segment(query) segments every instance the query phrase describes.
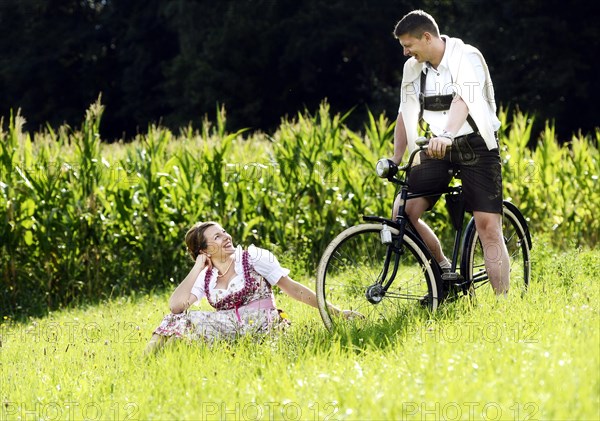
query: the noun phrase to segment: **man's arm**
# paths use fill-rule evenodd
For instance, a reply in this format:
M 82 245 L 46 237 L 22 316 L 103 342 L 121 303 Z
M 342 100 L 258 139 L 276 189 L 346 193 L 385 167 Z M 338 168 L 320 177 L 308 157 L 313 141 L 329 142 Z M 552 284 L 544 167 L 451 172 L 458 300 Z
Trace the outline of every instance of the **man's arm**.
M 468 106 L 460 96 L 456 96 L 452 103 L 450 107 L 447 124 L 444 130 L 446 132 L 448 132 L 454 135 L 458 132 L 465 122 L 467 118 L 469 111 Z
M 430 157 L 442 159 L 445 155 L 447 147 L 451 145 L 455 134 L 457 133 L 465 122 L 469 112 L 468 106 L 460 96 L 456 96 L 450 107 L 448 118 L 444 131 L 448 137 L 441 135 L 431 139 L 428 146 L 427 153 Z
M 394 154 L 392 158 L 392 161 L 397 164 L 400 164 L 401 161 L 406 149 L 407 144 L 407 140 L 406 131 L 403 118 L 401 112 L 399 112 L 397 118 L 394 133 Z

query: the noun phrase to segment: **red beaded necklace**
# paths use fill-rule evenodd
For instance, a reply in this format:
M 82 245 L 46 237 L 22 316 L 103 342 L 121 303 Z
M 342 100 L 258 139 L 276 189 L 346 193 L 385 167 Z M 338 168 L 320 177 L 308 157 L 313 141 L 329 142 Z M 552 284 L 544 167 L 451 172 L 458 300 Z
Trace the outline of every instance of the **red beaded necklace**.
M 259 283 L 251 274 L 251 270 L 252 268 L 249 262 L 249 254 L 245 249 L 242 254 L 242 261 L 244 281 L 244 285 L 241 290 L 231 294 L 220 300 L 216 301 L 212 301 L 210 293 L 209 284 L 212 277 L 212 267 L 208 268 L 205 275 L 205 281 L 204 286 L 205 294 L 210 305 L 217 310 L 228 310 L 235 309 L 241 306 L 247 296 L 258 289 Z

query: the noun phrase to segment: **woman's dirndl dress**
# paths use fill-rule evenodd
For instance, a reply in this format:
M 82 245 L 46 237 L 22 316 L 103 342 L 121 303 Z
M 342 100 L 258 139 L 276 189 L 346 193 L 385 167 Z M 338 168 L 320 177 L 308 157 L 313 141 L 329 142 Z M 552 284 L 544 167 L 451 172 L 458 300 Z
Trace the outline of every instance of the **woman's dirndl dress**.
M 246 252 L 239 245 L 236 250 L 234 267 L 236 274 L 226 290 L 215 288 L 217 280 L 217 272 L 207 267 L 198 276 L 191 292 L 200 301 L 204 296 L 216 311 L 187 311 L 182 313 L 166 315 L 154 333 L 163 336 L 210 342 L 219 339 L 232 340 L 248 334 L 264 334 L 279 330 L 289 325 L 289 321 L 283 317 L 276 307 L 271 286 L 276 284 L 280 278 L 289 274 L 289 270 L 281 267 L 274 255 L 269 251 L 251 245 Z

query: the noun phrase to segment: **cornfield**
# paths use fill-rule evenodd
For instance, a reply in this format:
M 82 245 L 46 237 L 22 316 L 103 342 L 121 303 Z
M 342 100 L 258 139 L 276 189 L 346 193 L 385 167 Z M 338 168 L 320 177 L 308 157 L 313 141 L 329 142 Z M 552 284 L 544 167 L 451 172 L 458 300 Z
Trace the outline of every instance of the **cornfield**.
M 66 306 L 94 302 L 106 298 L 162 288 L 179 282 L 189 269 L 182 237 L 191 224 L 201 220 L 218 220 L 239 243 L 268 247 L 292 270 L 311 275 L 326 244 L 346 226 L 360 222 L 363 214 L 390 215 L 395 188 L 375 176 L 374 165 L 379 158 L 392 155 L 393 121 L 370 115 L 363 132 L 353 131 L 343 124 L 348 115 L 333 115 L 325 102 L 314 115 L 306 111 L 283 121 L 273 134 L 226 131 L 226 112 L 221 108 L 215 122 L 204 120 L 199 128 L 185 127 L 177 134 L 159 126 L 151 126 L 131 142 L 103 143 L 98 135 L 103 108 L 99 100 L 87 109 L 81 128 L 58 127 L 30 134 L 23 131 L 24 118 L 18 113 L 0 122 L 0 268 L 2 288 L 1 315 L 15 317 L 38 314 Z M 598 243 L 600 195 L 598 187 L 600 129 L 593 137 L 581 135 L 560 145 L 550 124 L 540 136 L 536 147 L 531 149 L 531 122 L 527 115 L 515 113 L 509 122 L 507 112 L 501 112 L 504 130 L 500 135 L 505 194 L 527 215 L 533 234 L 547 236 L 556 247 L 593 247 Z M 444 207 L 438 205 L 427 218 L 443 239 L 449 237 L 450 228 Z

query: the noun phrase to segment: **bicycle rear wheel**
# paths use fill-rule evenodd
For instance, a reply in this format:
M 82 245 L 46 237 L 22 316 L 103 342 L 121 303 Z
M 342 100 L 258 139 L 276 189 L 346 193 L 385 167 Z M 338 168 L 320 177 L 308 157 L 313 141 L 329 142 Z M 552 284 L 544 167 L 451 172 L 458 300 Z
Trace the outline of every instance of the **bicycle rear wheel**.
M 504 203 L 502 224 L 504 240 L 508 251 L 510 265 L 510 292 L 515 291 L 521 295 L 527 291 L 531 275 L 530 271 L 531 267 L 530 254 L 531 243 L 526 222 L 516 207 L 509 203 Z M 485 267 L 482 246 L 474 224 L 467 231 L 463 256 L 466 256 L 466 263 L 460 266 L 466 269 L 465 279 L 472 281 L 473 288 L 477 289 L 489 283 L 489 279 Z
M 318 269 L 316 292 L 320 314 L 326 327 L 331 330 L 334 326 L 347 323 L 365 325 L 388 324 L 393 323 L 411 311 L 422 307 L 435 310 L 440 299 L 436 282 L 439 277 L 439 271 L 436 265 L 430 264 L 431 258 L 429 253 L 419 240 L 413 234 L 408 232 L 404 235 L 402 247 L 398 250 L 392 245 L 382 244 L 380 237 L 382 224 L 373 223 L 353 226 L 340 233 L 329 245 L 322 256 Z M 397 261 L 397 271 L 394 280 L 387 291 L 382 291 L 381 284 L 387 254 L 390 256 L 387 279 L 392 272 Z M 328 305 L 332 305 L 341 310 L 352 310 L 361 314 L 360 316 L 347 319 L 335 314 Z M 393 243 L 398 239 L 398 231 L 391 228 Z

